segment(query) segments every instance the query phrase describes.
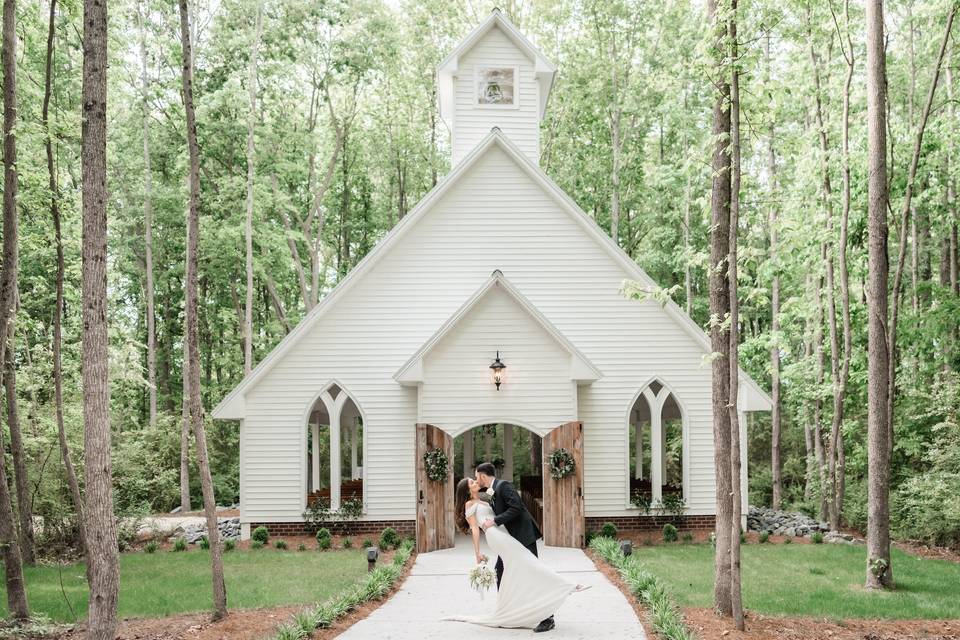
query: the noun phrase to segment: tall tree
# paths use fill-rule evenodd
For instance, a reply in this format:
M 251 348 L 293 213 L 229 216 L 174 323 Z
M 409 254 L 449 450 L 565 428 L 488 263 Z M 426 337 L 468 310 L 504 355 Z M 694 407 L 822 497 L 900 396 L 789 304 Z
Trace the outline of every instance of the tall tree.
M 87 537 L 87 577 L 89 585 L 88 636 L 92 640 L 112 640 L 115 636 L 119 586 L 118 546 L 113 507 L 107 307 L 107 191 L 106 187 L 107 83 L 107 5 L 99 0 L 84 0 L 82 105 L 83 111 L 81 148 L 82 160 L 82 214 L 83 221 L 82 254 L 82 365 L 85 471 L 85 526 Z
M 156 428 L 157 418 L 156 341 L 153 248 L 153 185 L 150 128 L 150 84 L 148 72 L 148 63 L 145 19 L 142 5 L 138 1 L 137 14 L 140 32 L 141 80 L 141 92 L 143 131 L 144 189 L 143 211 L 144 215 L 145 272 L 146 288 L 147 364 L 149 396 L 149 425 Z
M 889 531 L 889 465 L 891 444 L 887 409 L 889 352 L 885 327 L 887 322 L 888 300 L 887 208 L 888 204 L 887 165 L 886 59 L 882 0 L 868 0 L 866 4 L 866 38 L 868 165 L 868 267 L 869 289 L 867 298 L 868 318 L 868 504 L 866 588 L 891 588 L 893 584 Z
M 187 394 L 184 400 L 190 425 L 194 434 L 211 553 L 214 621 L 227 616 L 227 602 L 213 485 L 208 456 L 201 394 L 198 311 L 198 273 L 200 179 L 199 158 L 193 92 L 193 61 L 189 14 L 186 0 L 179 0 L 180 29 L 182 52 L 182 95 L 186 117 L 187 139 L 189 154 L 189 190 L 186 225 L 187 229 L 185 298 L 185 350 L 184 375 Z
M 63 405 L 62 338 L 62 320 L 64 305 L 64 282 L 65 266 L 60 207 L 60 195 L 56 169 L 53 142 L 54 137 L 49 120 L 50 103 L 52 95 L 54 46 L 56 30 L 57 1 L 51 0 L 49 8 L 42 119 L 47 166 L 51 216 L 53 224 L 56 255 L 55 298 L 52 333 L 52 346 L 55 416 L 59 448 L 70 493 L 77 516 L 77 525 L 82 549 L 86 550 L 85 525 L 83 514 L 83 501 L 66 434 Z
M 731 553 L 732 507 L 730 497 L 732 491 L 730 425 L 728 406 L 730 394 L 730 346 L 728 320 L 730 308 L 728 277 L 730 207 L 731 199 L 731 160 L 728 148 L 731 130 L 730 95 L 730 81 L 727 71 L 727 18 L 719 9 L 717 0 L 708 0 L 707 4 L 710 21 L 713 64 L 711 84 L 714 88 L 713 103 L 713 177 L 711 195 L 711 210 L 709 280 L 711 325 L 710 330 L 712 357 L 712 398 L 716 509 L 716 530 L 714 604 L 721 615 L 731 616 L 733 612 L 731 589 Z
M 257 115 L 258 54 L 262 30 L 263 18 L 262 4 L 257 2 L 256 10 L 255 31 L 251 47 L 248 78 L 249 111 L 248 118 L 246 158 L 247 162 L 246 209 L 245 237 L 246 247 L 246 299 L 243 330 L 244 338 L 244 375 L 251 373 L 253 358 L 252 353 L 254 269 L 253 262 L 253 221 L 254 199 L 254 137 Z
M 737 0 L 731 0 L 728 31 L 730 54 L 730 126 L 731 186 L 729 210 L 729 255 L 728 260 L 729 314 L 729 354 L 728 358 L 729 394 L 727 405 L 729 413 L 729 435 L 730 511 L 730 593 L 731 611 L 736 630 L 744 631 L 744 619 L 741 588 L 741 561 L 740 544 L 742 504 L 741 499 L 741 460 L 739 406 L 738 394 L 739 386 L 739 322 L 738 279 L 738 237 L 741 179 L 741 161 L 739 59 L 737 37 Z
M 0 365 L 6 355 L 6 345 L 15 305 L 18 259 L 18 235 L 16 141 L 15 135 L 17 118 L 16 85 L 16 0 L 4 0 L 2 26 L 2 59 L 4 104 L 3 127 L 4 138 L 3 146 L 4 179 L 3 202 L 3 262 L 0 274 L 0 357 Z M 29 610 L 22 570 L 22 559 L 9 488 L 3 442 L 3 431 L 0 427 L 0 543 L 5 546 L 4 557 L 8 610 L 12 618 L 23 621 L 29 618 Z M 4 368 L 0 366 L 0 377 Z
M 770 357 L 772 410 L 771 411 L 771 442 L 772 508 L 779 509 L 782 501 L 781 425 L 780 344 L 779 340 L 780 326 L 780 281 L 778 261 L 777 198 L 775 135 L 775 115 L 771 113 L 768 129 L 767 167 L 770 193 L 768 218 L 769 248 L 769 258 L 773 271 L 771 286 L 771 336 Z M 766 79 L 769 83 L 771 62 L 770 47 L 771 34 L 768 30 L 764 43 Z

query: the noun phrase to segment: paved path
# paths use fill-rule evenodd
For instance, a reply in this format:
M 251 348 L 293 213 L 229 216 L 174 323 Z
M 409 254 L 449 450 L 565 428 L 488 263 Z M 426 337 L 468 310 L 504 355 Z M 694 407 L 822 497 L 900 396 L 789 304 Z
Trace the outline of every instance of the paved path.
M 588 592 L 571 594 L 556 615 L 557 629 L 545 634 L 536 634 L 526 629 L 496 629 L 458 622 L 440 621 L 442 617 L 452 614 L 492 609 L 495 602 L 495 590 L 488 591 L 484 599 L 469 588 L 467 574 L 474 562 L 470 539 L 459 535 L 455 548 L 419 555 L 406 581 L 390 599 L 368 617 L 354 625 L 338 637 L 347 640 L 497 640 L 501 638 L 522 638 L 544 640 L 609 640 L 645 639 L 644 631 L 631 606 L 619 590 L 597 570 L 592 561 L 579 549 L 540 546 L 540 558 L 578 583 L 594 585 Z

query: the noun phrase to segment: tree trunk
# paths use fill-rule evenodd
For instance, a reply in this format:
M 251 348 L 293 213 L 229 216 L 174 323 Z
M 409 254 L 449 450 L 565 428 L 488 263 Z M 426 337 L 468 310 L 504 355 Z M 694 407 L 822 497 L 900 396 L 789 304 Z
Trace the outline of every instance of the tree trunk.
M 147 362 L 149 397 L 149 425 L 156 428 L 157 419 L 156 339 L 152 228 L 153 224 L 152 179 L 152 171 L 150 135 L 149 92 L 148 65 L 146 38 L 146 29 L 141 6 L 138 2 L 137 13 L 140 31 L 141 81 L 143 136 L 144 177 L 144 229 L 145 251 L 147 349 Z
M 890 439 L 887 408 L 889 354 L 886 331 L 888 291 L 887 218 L 888 194 L 886 152 L 886 104 L 883 8 L 881 0 L 868 0 L 866 4 L 867 60 L 868 194 L 868 364 L 868 515 L 866 588 L 893 587 L 892 568 L 890 564 L 889 514 L 889 475 Z
M 4 139 L 3 144 L 4 180 L 3 201 L 3 261 L 0 278 L 0 365 L 5 357 L 7 337 L 14 313 L 18 263 L 18 233 L 16 147 L 15 133 L 17 118 L 16 87 L 16 0 L 4 0 L 2 51 L 4 105 L 3 124 Z M 0 429 L 0 545 L 5 546 L 4 556 L 8 612 L 12 619 L 23 621 L 29 619 L 29 610 L 23 574 L 20 545 L 16 529 L 8 480 L 1 427 Z M 0 366 L 1 377 L 4 368 Z
M 200 188 L 199 183 L 199 155 L 193 97 L 192 56 L 187 0 L 179 0 L 182 55 L 182 86 L 190 164 L 189 171 L 189 204 L 187 210 L 186 272 L 185 295 L 185 352 L 184 373 L 187 395 L 184 400 L 187 407 L 187 415 L 195 437 L 204 508 L 206 514 L 212 569 L 213 605 L 213 620 L 219 620 L 227 615 L 226 593 L 214 494 L 206 443 L 201 393 L 198 312 L 198 265 Z
M 21 557 L 24 564 L 31 565 L 35 564 L 34 547 L 34 532 L 31 491 L 20 425 L 18 403 L 16 389 L 15 342 L 15 325 L 11 318 L 8 330 L 4 383 L 8 424 L 10 432 L 11 450 L 17 499 L 17 512 L 19 519 L 19 533 Z
M 257 113 L 258 53 L 262 30 L 263 16 L 262 4 L 258 2 L 257 7 L 254 38 L 251 48 L 248 79 L 249 109 L 246 155 L 247 167 L 245 240 L 246 244 L 246 302 L 243 327 L 244 345 L 244 374 L 249 375 L 252 369 L 252 333 L 253 329 L 252 314 L 254 278 L 253 257 L 253 220 L 254 198 L 254 137 Z
M 744 631 L 744 619 L 741 588 L 741 547 L 740 543 L 742 506 L 741 499 L 741 457 L 738 392 L 739 386 L 738 342 L 739 338 L 738 272 L 737 253 L 739 214 L 739 199 L 741 183 L 740 96 L 739 83 L 737 29 L 737 0 L 731 0 L 731 16 L 729 22 L 729 36 L 731 53 L 730 118 L 731 126 L 730 143 L 732 160 L 731 169 L 728 276 L 730 325 L 729 334 L 729 398 L 727 403 L 729 414 L 729 435 L 730 511 L 730 600 L 735 629 Z
M 54 159 L 53 136 L 49 126 L 49 107 L 52 91 L 54 41 L 56 30 L 56 0 L 51 0 L 49 10 L 44 92 L 42 116 L 50 195 L 50 209 L 54 228 L 57 264 L 56 268 L 55 303 L 53 322 L 53 340 L 52 347 L 55 413 L 58 435 L 58 441 L 67 481 L 77 516 L 77 525 L 80 538 L 81 548 L 86 554 L 85 528 L 82 510 L 83 502 L 66 435 L 63 412 L 62 375 L 62 319 L 64 304 L 63 284 L 65 269 L 65 264 L 59 204 L 59 191 Z
M 847 69 L 844 87 L 841 129 L 843 187 L 841 224 L 838 251 L 840 277 L 843 348 L 839 377 L 834 381 L 834 401 L 829 452 L 831 488 L 830 502 L 831 530 L 839 530 L 845 491 L 845 458 L 842 427 L 846 390 L 848 382 L 852 350 L 852 332 L 850 310 L 849 273 L 847 257 L 849 218 L 851 203 L 851 181 L 849 147 L 849 124 L 850 96 L 855 61 L 849 23 L 849 0 L 845 0 L 844 7 L 847 46 L 844 52 Z
M 829 501 L 827 495 L 827 487 L 832 477 L 833 467 L 828 468 L 823 437 L 823 402 L 821 391 L 824 375 L 823 336 L 824 310 L 823 305 L 822 278 L 819 274 L 814 277 L 814 293 L 816 300 L 816 319 L 813 335 L 813 350 L 815 358 L 815 395 L 813 403 L 813 431 L 817 464 L 820 471 L 820 520 L 827 520 L 829 516 Z M 825 244 L 821 243 L 821 252 L 825 251 Z
M 780 368 L 780 340 L 779 336 L 780 326 L 780 283 L 778 261 L 778 242 L 776 192 L 776 157 L 774 148 L 775 134 L 775 122 L 772 116 L 769 126 L 769 138 L 767 163 L 770 183 L 770 207 L 768 215 L 769 239 L 769 258 L 774 272 L 771 284 L 771 344 L 770 348 L 771 372 L 771 396 L 772 402 L 771 425 L 772 508 L 780 510 L 782 501 L 781 427 Z M 770 32 L 765 39 L 765 53 L 767 74 L 769 80 L 770 56 Z
M 730 498 L 732 487 L 730 472 L 730 424 L 727 406 L 729 398 L 729 331 L 723 326 L 730 307 L 728 282 L 729 235 L 731 191 L 730 158 L 727 149 L 731 128 L 729 77 L 726 72 L 725 40 L 727 36 L 727 26 L 722 16 L 718 15 L 716 0 L 708 0 L 708 11 L 713 27 L 715 56 L 712 82 L 715 88 L 713 114 L 714 149 L 712 162 L 713 170 L 711 205 L 710 259 L 709 266 L 710 311 L 714 321 L 711 326 L 712 372 L 712 397 L 716 506 L 716 532 L 714 602 L 716 609 L 724 616 L 732 615 L 730 554 L 732 518 Z
M 118 544 L 113 508 L 111 462 L 110 392 L 109 383 L 107 305 L 107 216 L 106 162 L 107 18 L 106 4 L 97 0 L 84 0 L 83 60 L 82 183 L 83 236 L 82 247 L 82 377 L 85 441 L 85 524 L 87 536 L 87 576 L 89 585 L 88 638 L 95 640 L 111 640 L 115 637 L 119 586 Z

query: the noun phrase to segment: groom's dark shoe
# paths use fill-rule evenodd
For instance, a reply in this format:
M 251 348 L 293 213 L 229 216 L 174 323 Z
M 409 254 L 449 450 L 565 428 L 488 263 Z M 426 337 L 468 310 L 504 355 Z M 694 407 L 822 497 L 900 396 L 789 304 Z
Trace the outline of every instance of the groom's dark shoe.
M 540 622 L 533 632 L 545 632 L 551 630 L 555 628 L 555 624 L 553 616 L 550 617 Z

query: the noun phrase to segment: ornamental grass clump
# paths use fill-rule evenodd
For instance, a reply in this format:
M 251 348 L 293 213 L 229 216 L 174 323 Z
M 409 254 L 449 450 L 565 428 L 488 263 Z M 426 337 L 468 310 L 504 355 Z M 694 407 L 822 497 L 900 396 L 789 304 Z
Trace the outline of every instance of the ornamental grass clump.
M 173 545 L 172 550 L 174 552 L 185 552 L 187 549 L 187 541 L 183 538 L 176 538 Z
M 279 550 L 287 550 L 288 546 L 288 545 L 286 541 L 282 539 L 277 539 L 274 544 L 275 548 Z
M 202 536 L 198 542 L 199 547 L 204 550 L 210 550 L 210 544 L 209 540 L 206 536 Z
M 154 541 L 149 541 L 145 546 L 145 553 L 151 554 L 155 553 L 158 549 L 158 543 Z
M 408 541 L 403 541 L 390 564 L 382 565 L 367 574 L 359 584 L 352 586 L 330 599 L 313 607 L 305 609 L 294 615 L 292 621 L 280 626 L 273 640 L 304 640 L 310 637 L 314 630 L 328 628 L 339 618 L 351 612 L 365 602 L 382 598 L 388 593 L 401 574 L 413 550 L 413 545 Z
M 619 574 L 633 594 L 647 607 L 650 623 L 659 635 L 667 640 L 694 640 L 695 636 L 686 626 L 665 585 L 658 577 L 643 568 L 637 556 L 624 556 L 617 541 L 609 538 L 597 537 L 591 542 L 591 549 L 599 555 L 602 559 L 618 569 Z

